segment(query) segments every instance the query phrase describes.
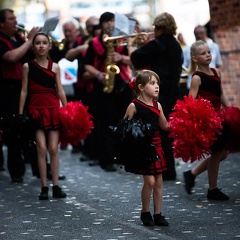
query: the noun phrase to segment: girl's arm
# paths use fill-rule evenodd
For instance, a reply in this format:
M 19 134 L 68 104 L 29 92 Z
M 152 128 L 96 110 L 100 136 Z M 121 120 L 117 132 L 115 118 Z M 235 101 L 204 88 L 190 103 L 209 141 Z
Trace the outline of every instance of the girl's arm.
M 223 92 L 222 85 L 221 86 L 221 104 L 225 107 L 229 107 L 230 105 Z M 221 73 L 219 69 L 217 68 L 215 68 L 216 71 L 220 78 L 221 78 Z
M 24 108 L 24 107 L 26 100 L 28 88 L 28 74 L 29 70 L 28 63 L 25 63 L 22 68 L 22 86 L 20 95 L 19 110 L 19 114 L 23 114 Z
M 135 103 L 130 103 L 128 107 L 124 116 L 124 120 L 126 118 L 130 120 L 131 119 L 132 119 L 134 115 L 135 115 L 137 111 L 136 112 L 136 108 L 134 104 Z
M 192 79 L 190 88 L 189 95 L 190 95 L 194 98 L 196 98 L 199 90 L 199 88 L 201 84 L 201 80 L 199 76 L 195 75 L 192 77 Z
M 161 104 L 158 102 L 158 108 L 160 111 L 159 122 L 159 126 L 160 126 L 162 130 L 168 131 L 170 130 L 170 126 L 166 119 L 166 118 L 163 112 Z
M 221 104 L 225 107 L 229 107 L 230 105 L 228 101 L 223 93 L 222 84 L 221 86 Z
M 66 106 L 67 104 L 67 99 L 63 88 L 60 80 L 60 69 L 58 64 L 57 63 L 53 63 L 53 72 L 55 72 L 56 80 L 57 91 L 60 99 L 63 106 Z

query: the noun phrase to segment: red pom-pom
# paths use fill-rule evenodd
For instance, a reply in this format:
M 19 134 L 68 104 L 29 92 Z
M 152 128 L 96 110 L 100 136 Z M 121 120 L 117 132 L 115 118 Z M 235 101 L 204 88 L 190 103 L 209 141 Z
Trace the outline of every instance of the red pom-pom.
M 231 153 L 240 152 L 240 109 L 232 106 L 233 107 L 228 107 L 220 110 L 219 114 L 223 117 L 226 127 L 227 127 L 227 131 L 226 147 L 230 154 Z
M 193 162 L 202 158 L 211 153 L 210 147 L 216 139 L 216 135 L 219 134 L 222 127 L 221 123 L 222 119 L 215 110 L 209 101 L 205 99 L 201 98 L 195 99 L 191 96 L 184 96 L 184 100 L 178 100 L 174 108 L 174 112 L 170 114 L 170 118 L 169 122 L 171 127 L 169 136 L 173 138 L 173 149 L 174 157 L 178 158 L 182 158 L 184 162 Z
M 84 106 L 81 101 L 77 101 L 75 102 L 69 102 L 66 107 L 62 107 L 59 109 L 61 124 L 62 124 L 62 128 L 60 132 L 60 141 L 62 145 L 66 145 L 69 143 L 74 145 L 78 144 L 81 140 L 85 139 L 91 132 L 94 126 L 93 124 L 92 117 L 88 112 L 88 106 Z

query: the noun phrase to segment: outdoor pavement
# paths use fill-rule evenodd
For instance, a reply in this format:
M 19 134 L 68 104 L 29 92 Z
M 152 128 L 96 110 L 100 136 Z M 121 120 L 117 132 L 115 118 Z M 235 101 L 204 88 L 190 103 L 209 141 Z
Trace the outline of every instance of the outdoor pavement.
M 141 208 L 140 194 L 142 186 L 142 177 L 126 172 L 118 166 L 118 172 L 105 172 L 98 166 L 89 166 L 89 162 L 79 162 L 80 153 L 74 154 L 69 150 L 60 151 L 60 173 L 66 175 L 66 179 L 58 183 L 68 195 L 66 199 L 50 199 L 46 201 L 37 200 L 40 192 L 40 180 L 32 176 L 30 164 L 26 164 L 27 169 L 23 183 L 11 183 L 8 171 L 0 172 L 0 239 L 13 240 L 38 240 L 42 239 L 63 240 L 91 239 L 96 240 L 146 240 L 150 239 L 173 240 L 177 239 L 188 240 L 202 239 L 221 240 L 240 239 L 240 154 L 230 155 L 221 165 L 219 176 L 219 186 L 223 192 L 230 196 L 230 201 L 210 201 L 206 199 L 207 187 L 207 174 L 204 173 L 196 179 L 196 185 L 192 195 L 187 195 L 184 189 L 182 173 L 193 165 L 185 163 L 178 159 L 176 163 L 178 176 L 176 181 L 164 181 L 163 205 L 162 212 L 171 225 L 167 227 L 144 227 L 139 219 Z

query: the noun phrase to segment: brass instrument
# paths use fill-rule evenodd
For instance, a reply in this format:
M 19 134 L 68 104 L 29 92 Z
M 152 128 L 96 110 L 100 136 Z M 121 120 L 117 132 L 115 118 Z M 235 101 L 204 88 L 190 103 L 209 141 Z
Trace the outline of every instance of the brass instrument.
M 103 92 L 107 93 L 111 93 L 113 91 L 114 87 L 115 79 L 115 75 L 120 73 L 120 68 L 112 62 L 112 53 L 115 51 L 114 46 L 113 40 L 109 40 L 109 39 L 108 35 L 103 35 L 103 42 L 106 43 L 107 48 L 106 67 L 106 71 L 105 82 L 103 90 Z
M 52 37 L 50 37 L 51 44 L 52 43 L 53 43 L 57 46 L 60 51 L 64 49 L 65 43 L 65 39 L 63 39 L 60 41 L 59 41 Z
M 145 36 L 148 38 L 150 38 L 148 37 L 154 34 L 154 32 L 143 32 L 139 33 L 135 33 L 127 35 L 114 36 L 110 37 L 107 35 L 104 37 L 103 35 L 103 42 L 113 41 L 122 40 L 124 40 L 116 44 L 116 45 L 120 46 L 127 45 L 127 42 L 125 40 L 130 37 L 138 37 L 140 38 L 136 38 L 134 45 L 138 46 L 136 47 L 140 47 L 145 44 L 144 43 L 140 37 Z
M 114 48 L 115 46 L 119 46 L 126 45 L 124 41 L 122 41 L 119 43 L 113 43 L 118 40 L 123 40 L 130 37 L 143 36 L 145 36 L 150 37 L 148 36 L 155 33 L 151 32 L 148 32 L 150 33 L 144 32 L 140 32 L 142 33 L 136 33 L 128 35 L 126 35 L 114 36 L 110 37 L 106 34 L 103 35 L 103 43 L 105 43 L 107 47 L 106 69 L 105 84 L 103 91 L 107 93 L 111 93 L 113 90 L 114 89 L 115 75 L 120 73 L 120 70 L 118 66 L 112 62 L 112 54 L 115 50 Z M 144 44 L 139 42 L 138 41 L 137 45 L 140 46 L 140 44 Z

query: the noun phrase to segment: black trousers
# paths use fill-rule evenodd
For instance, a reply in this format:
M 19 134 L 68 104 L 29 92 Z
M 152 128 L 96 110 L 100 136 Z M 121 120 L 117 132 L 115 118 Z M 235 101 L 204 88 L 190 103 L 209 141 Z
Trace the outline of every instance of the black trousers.
M 121 92 L 103 93 L 103 86 L 99 84 L 94 85 L 93 104 L 92 111 L 94 122 L 94 130 L 95 148 L 95 152 L 99 161 L 100 167 L 104 168 L 108 165 L 113 163 L 113 150 L 111 134 L 108 126 L 115 125 L 118 121 L 118 120 L 123 118 L 127 108 L 131 101 L 133 96 L 130 87 L 126 84 L 125 88 Z
M 1 87 L 0 94 L 0 101 L 1 115 L 4 116 L 11 116 L 14 114 L 18 115 L 19 103 L 21 88 L 21 80 L 6 79 L 5 78 L 4 83 L 1 84 L 0 89 Z M 14 143 L 7 144 L 7 164 L 9 173 L 12 179 L 13 180 L 17 178 L 23 177 L 25 172 L 25 164 L 22 153 L 22 146 L 18 143 L 16 143 L 12 142 Z
M 179 88 L 178 86 L 174 87 L 166 87 L 160 86 L 160 95 L 158 100 L 162 106 L 163 112 L 168 121 L 169 119 L 169 115 L 172 111 L 179 97 Z M 162 146 L 166 160 L 168 170 L 162 174 L 171 177 L 176 177 L 175 160 L 172 149 L 172 143 L 173 139 L 169 138 L 169 132 L 163 131 L 165 130 L 160 130 L 160 133 L 162 142 Z

